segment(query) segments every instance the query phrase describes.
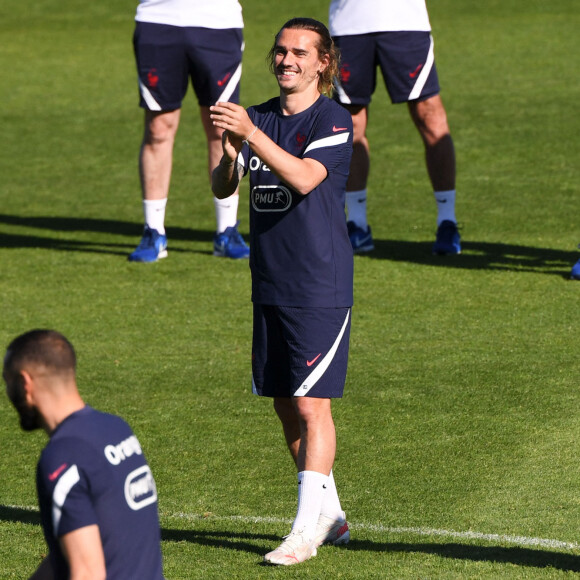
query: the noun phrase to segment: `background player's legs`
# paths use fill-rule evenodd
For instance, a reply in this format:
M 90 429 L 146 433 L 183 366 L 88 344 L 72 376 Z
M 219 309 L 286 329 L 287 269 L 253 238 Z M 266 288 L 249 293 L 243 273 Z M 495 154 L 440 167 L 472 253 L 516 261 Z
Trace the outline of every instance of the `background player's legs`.
M 366 130 L 368 119 L 368 109 L 364 106 L 346 106 L 347 110 L 351 113 L 353 124 L 353 153 L 351 161 L 350 172 L 347 183 L 347 191 L 361 190 L 366 188 L 370 167 L 369 144 L 366 135 Z
M 351 114 L 353 123 L 353 152 L 350 167 L 350 171 L 346 189 L 346 204 L 349 235 L 354 252 L 365 252 L 374 249 L 370 228 L 367 222 L 366 200 L 367 196 L 367 183 L 370 167 L 369 143 L 366 134 L 366 130 L 368 119 L 368 108 L 364 106 L 345 106 Z
M 167 256 L 167 242 L 164 225 L 165 211 L 168 195 L 172 169 L 173 148 L 180 118 L 180 108 L 172 111 L 164 111 L 160 112 L 145 110 L 144 134 L 139 157 L 139 169 L 143 202 L 145 227 L 143 237 L 137 249 L 129 257 L 129 261 L 152 262 Z
M 456 226 L 455 207 L 456 170 L 454 144 L 449 129 L 446 112 L 439 94 L 422 101 L 412 101 L 408 103 L 410 114 L 420 134 L 424 144 L 427 169 L 433 189 L 438 210 L 437 221 L 438 230 L 437 239 L 433 247 L 433 252 L 437 254 L 460 254 L 460 241 Z
M 145 111 L 145 126 L 144 135 L 140 151 L 139 165 L 143 200 L 166 200 L 168 196 L 172 167 L 173 149 L 180 118 L 180 109 L 162 112 Z
M 245 258 L 249 256 L 249 249 L 237 229 L 238 222 L 237 217 L 239 201 L 239 196 L 237 191 L 231 196 L 221 200 L 214 197 L 214 202 L 216 217 L 216 234 L 214 238 L 214 255 L 233 258 Z M 218 165 L 223 153 L 221 141 L 223 130 L 214 126 L 210 118 L 209 107 L 201 106 L 200 111 L 201 118 L 207 140 L 209 178 L 211 183 L 211 174 Z
M 570 278 L 576 280 L 580 280 L 580 260 L 578 260 L 573 267 L 571 271 Z
M 423 101 L 408 103 L 410 114 L 421 136 L 425 146 L 427 170 L 435 192 L 455 189 L 455 182 L 456 174 L 454 146 L 450 133 L 446 113 L 439 94 Z

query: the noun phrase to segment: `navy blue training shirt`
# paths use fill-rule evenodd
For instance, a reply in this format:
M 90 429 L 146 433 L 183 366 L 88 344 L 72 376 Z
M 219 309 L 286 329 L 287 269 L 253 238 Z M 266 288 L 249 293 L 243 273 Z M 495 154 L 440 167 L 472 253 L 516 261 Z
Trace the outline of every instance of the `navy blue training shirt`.
M 238 160 L 250 174 L 250 265 L 252 273 L 252 300 L 259 304 L 298 307 L 351 307 L 353 300 L 353 251 L 348 236 L 345 213 L 345 192 L 352 151 L 352 120 L 347 110 L 325 96 L 320 96 L 314 104 L 303 112 L 286 117 L 281 113 L 279 97 L 248 109 L 249 116 L 257 127 L 288 153 L 300 158 L 312 158 L 323 164 L 328 172 L 326 179 L 310 193 L 302 195 L 283 182 L 245 145 Z
M 108 580 L 163 580 L 156 486 L 138 440 L 126 422 L 119 417 L 103 413 L 86 406 L 65 419 L 53 433 L 39 460 L 37 468 L 37 486 L 42 524 L 48 546 L 55 578 L 69 578 L 69 569 L 59 545 L 58 538 L 77 529 L 94 524 L 98 524 L 103 545 Z

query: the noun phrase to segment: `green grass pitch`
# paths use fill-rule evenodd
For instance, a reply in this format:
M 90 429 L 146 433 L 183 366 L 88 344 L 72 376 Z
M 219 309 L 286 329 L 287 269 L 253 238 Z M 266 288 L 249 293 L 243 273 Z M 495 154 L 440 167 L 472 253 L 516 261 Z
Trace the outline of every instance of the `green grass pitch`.
M 567 278 L 579 254 L 580 145 L 578 60 L 580 17 L 576 0 L 429 0 L 442 93 L 458 154 L 457 213 L 462 229 L 464 255 L 450 259 L 431 256 L 436 211 L 424 166 L 422 146 L 404 106 L 391 106 L 381 83 L 371 104 L 369 210 L 377 250 L 355 259 L 355 293 L 349 374 L 344 399 L 333 405 L 339 443 L 334 475 L 353 531 L 348 547 L 320 549 L 317 558 L 290 569 L 264 568 L 260 559 L 288 530 L 295 511 L 295 476 L 271 402 L 252 397 L 250 385 L 250 275 L 247 265 L 211 256 L 214 212 L 207 180 L 205 144 L 193 94 L 187 96 L 178 137 L 167 219 L 169 258 L 153 265 L 130 264 L 126 259 L 139 240 L 142 224 L 137 162 L 142 126 L 131 40 L 136 0 L 4 2 L 0 5 L 1 136 L 0 171 L 0 346 L 30 327 L 54 327 L 70 337 L 79 354 L 78 378 L 82 394 L 92 406 L 124 416 L 134 428 L 150 461 L 158 485 L 165 568 L 167 579 L 248 578 L 537 579 L 573 577 L 580 571 L 580 499 L 579 284 Z M 6 397 L 0 397 L 0 579 L 29 577 L 46 551 L 35 507 L 34 470 L 45 434 L 22 434 Z M 291 16 L 313 16 L 326 22 L 328 1 L 276 3 L 244 0 L 246 48 L 241 92 L 244 106 L 261 102 L 278 92 L 264 61 L 275 32 Z M 248 233 L 247 186 L 240 206 L 241 232 Z

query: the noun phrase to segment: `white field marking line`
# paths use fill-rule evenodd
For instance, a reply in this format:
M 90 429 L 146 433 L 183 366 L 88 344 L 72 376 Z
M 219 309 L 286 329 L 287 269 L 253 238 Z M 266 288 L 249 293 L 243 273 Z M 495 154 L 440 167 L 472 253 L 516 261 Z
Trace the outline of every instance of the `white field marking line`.
M 580 543 L 574 542 L 568 542 L 552 539 L 485 533 L 470 531 L 459 532 L 451 530 L 415 527 L 394 527 L 365 523 L 349 523 L 350 528 L 382 533 L 415 535 L 429 537 L 449 537 L 466 540 L 482 540 L 491 542 L 512 544 L 527 547 L 531 546 L 558 549 L 575 550 L 580 549 Z M 172 514 L 159 514 L 163 517 L 190 520 L 209 520 L 236 521 L 247 523 L 291 524 L 293 520 L 273 517 L 249 516 L 234 515 L 230 516 L 218 516 L 211 514 L 193 514 L 181 512 Z M 34 506 L 23 506 L 9 505 L 4 507 L 29 511 L 38 512 L 38 508 Z
M 580 543 L 574 542 L 568 542 L 552 539 L 485 533 L 470 531 L 461 532 L 449 530 L 415 527 L 394 527 L 365 523 L 349 523 L 350 528 L 390 534 L 406 534 L 430 537 L 449 537 L 466 540 L 481 540 L 499 543 L 507 543 L 527 547 L 532 546 L 556 549 L 576 550 L 580 548 Z M 163 514 L 169 517 L 190 520 L 210 519 L 226 521 L 238 521 L 246 523 L 258 523 L 291 524 L 293 520 L 271 517 L 249 516 L 223 516 L 180 513 L 174 514 Z

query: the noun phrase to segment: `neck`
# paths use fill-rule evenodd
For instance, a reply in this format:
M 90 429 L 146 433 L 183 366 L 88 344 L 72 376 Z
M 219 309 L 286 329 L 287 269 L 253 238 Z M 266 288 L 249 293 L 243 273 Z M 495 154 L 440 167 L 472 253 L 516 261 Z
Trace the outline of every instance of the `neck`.
M 312 91 L 297 93 L 286 93 L 282 91 L 280 93 L 280 106 L 283 115 L 288 116 L 297 114 L 307 109 L 317 101 L 321 94 L 316 87 Z
M 69 416 L 85 407 L 84 401 L 79 397 L 71 397 L 65 401 L 61 401 L 58 407 L 51 413 L 43 414 L 44 429 L 47 433 L 50 436 L 59 425 Z

